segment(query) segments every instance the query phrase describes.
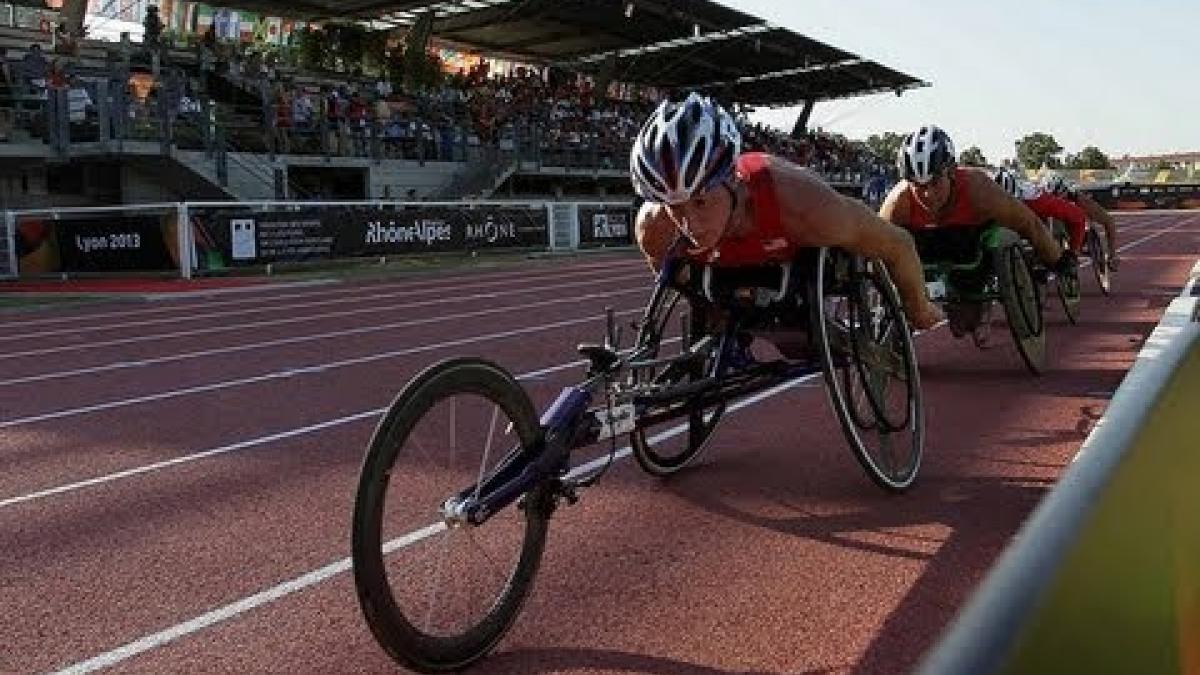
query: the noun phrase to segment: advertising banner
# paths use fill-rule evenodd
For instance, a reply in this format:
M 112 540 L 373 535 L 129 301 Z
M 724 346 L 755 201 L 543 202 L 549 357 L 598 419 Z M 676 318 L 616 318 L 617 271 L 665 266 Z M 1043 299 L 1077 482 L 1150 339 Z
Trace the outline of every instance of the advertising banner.
M 396 255 L 512 248 L 544 248 L 548 246 L 547 215 L 543 208 L 493 207 L 469 209 L 454 207 L 423 207 L 396 209 L 364 208 L 328 209 L 280 213 L 220 213 L 204 219 L 204 230 L 215 247 L 233 265 L 300 261 L 362 256 Z
M 630 206 L 579 206 L 578 211 L 579 242 L 581 247 L 598 246 L 627 246 L 633 244 L 634 209 Z
M 62 272 L 148 271 L 174 269 L 176 264 L 164 238 L 163 218 L 157 215 L 143 216 L 113 216 L 98 218 L 60 219 L 54 223 Z
M 412 254 L 436 251 L 464 251 L 510 248 L 535 248 L 548 246 L 546 210 L 510 207 L 468 209 L 445 207 L 428 207 L 395 211 L 372 210 L 349 212 L 341 220 L 336 255 L 343 256 L 392 254 Z

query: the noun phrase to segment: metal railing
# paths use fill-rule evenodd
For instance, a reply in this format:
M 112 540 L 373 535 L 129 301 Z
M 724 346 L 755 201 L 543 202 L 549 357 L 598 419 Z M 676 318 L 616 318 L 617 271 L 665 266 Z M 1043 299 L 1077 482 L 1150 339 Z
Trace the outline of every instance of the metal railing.
M 116 78 L 91 77 L 82 89 L 24 87 L 10 96 L 14 124 L 45 145 L 59 159 L 94 153 L 147 152 L 146 146 L 132 147 L 131 143 L 156 143 L 161 154 L 170 155 L 173 149 L 204 149 L 223 178 L 227 176 L 228 161 L 241 161 L 268 186 L 276 182 L 274 166 L 280 155 L 362 158 L 375 161 L 392 160 L 459 162 L 471 164 L 481 157 L 504 157 L 505 164 L 490 171 L 494 183 L 518 160 L 521 167 L 559 167 L 588 170 L 623 167 L 629 144 L 617 146 L 602 144 L 594 134 L 562 134 L 539 123 L 521 121 L 501 127 L 491 139 L 478 136 L 469 118 L 436 121 L 416 113 L 385 119 L 331 120 L 318 110 L 302 121 L 281 113 L 273 101 L 258 105 L 238 105 L 183 98 L 176 85 L 162 87 L 163 95 L 143 100 L 131 98 Z M 472 168 L 469 180 L 460 180 L 475 191 L 491 189 L 482 173 Z M 231 160 L 228 155 L 239 151 L 262 161 Z M 280 119 L 289 119 L 287 126 L 279 127 Z
M 19 275 L 19 263 L 17 255 L 17 242 L 16 217 L 10 213 L 6 213 L 4 219 L 4 234 L 2 242 L 3 248 L 0 248 L 0 279 L 15 278 Z
M 916 672 L 926 675 L 1071 672 L 1087 673 L 1190 672 L 1180 662 L 1196 663 L 1196 570 L 1200 568 L 1200 549 L 1196 538 L 1200 500 L 1194 484 L 1200 461 L 1195 451 L 1200 429 L 1195 413 L 1200 399 L 1200 298 L 1188 295 L 1200 273 L 1199 263 L 1182 295 L 1171 302 L 1076 457 L 1030 517 Z

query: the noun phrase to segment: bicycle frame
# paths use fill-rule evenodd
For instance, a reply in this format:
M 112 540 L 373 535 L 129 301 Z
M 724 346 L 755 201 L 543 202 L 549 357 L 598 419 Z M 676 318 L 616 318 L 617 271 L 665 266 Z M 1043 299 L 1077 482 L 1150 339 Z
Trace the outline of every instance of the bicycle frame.
M 548 480 L 558 481 L 559 490 L 572 499 L 575 485 L 561 480 L 569 470 L 569 457 L 575 449 L 684 416 L 692 407 L 705 406 L 762 391 L 787 381 L 821 371 L 819 365 L 765 364 L 725 376 L 728 345 L 732 344 L 737 327 L 731 320 L 721 336 L 713 376 L 672 388 L 664 392 L 635 393 L 621 405 L 592 408 L 598 396 L 605 393 L 622 370 L 681 363 L 694 358 L 694 352 L 670 357 L 645 360 L 646 347 L 624 357 L 616 356 L 612 314 L 608 312 L 608 335 L 604 348 L 596 351 L 586 380 L 581 384 L 564 388 L 539 419 L 543 431 L 541 441 L 533 447 L 515 447 L 510 450 L 494 472 L 480 483 L 467 487 L 443 504 L 446 521 L 457 524 L 481 525 L 491 516 Z M 658 274 L 651 298 L 651 306 L 669 287 L 682 262 L 682 256 L 669 255 Z M 638 414 L 655 405 L 664 405 L 664 409 L 645 416 Z M 606 367 L 597 359 L 604 355 Z
M 986 258 L 989 252 L 999 247 L 999 226 L 991 225 L 981 234 L 975 258 L 968 262 L 959 263 L 947 262 L 937 262 L 924 264 L 923 269 L 927 287 L 931 284 L 939 284 L 931 289 L 931 298 L 936 301 L 988 302 L 999 299 L 999 292 L 986 290 L 976 293 L 964 292 L 950 283 L 950 278 L 956 273 L 976 273 L 989 262 Z

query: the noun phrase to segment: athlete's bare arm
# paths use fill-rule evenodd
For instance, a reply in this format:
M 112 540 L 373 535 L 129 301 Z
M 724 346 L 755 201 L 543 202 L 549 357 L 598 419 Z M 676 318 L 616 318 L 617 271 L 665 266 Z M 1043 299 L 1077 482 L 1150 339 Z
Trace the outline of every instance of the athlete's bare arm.
M 637 243 L 652 269 L 656 272 L 660 269 L 668 251 L 675 240 L 677 235 L 676 226 L 670 217 L 666 208 L 662 205 L 646 201 L 640 208 L 635 221 L 635 235 Z
M 1062 250 L 1037 215 L 1022 202 L 1009 194 L 981 169 L 969 169 L 964 175 L 973 205 L 981 219 L 995 221 L 1000 225 L 1016 232 L 1024 238 L 1031 242 L 1040 260 L 1047 265 L 1051 265 L 1058 261 L 1062 254 Z
M 910 223 L 910 205 L 906 181 L 899 181 L 891 190 L 880 207 L 879 216 L 892 224 L 902 227 L 907 227 Z
M 1111 255 L 1115 256 L 1117 251 L 1117 229 L 1115 219 L 1089 195 L 1080 190 L 1077 194 L 1077 203 L 1087 214 L 1088 218 L 1102 224 L 1105 229 L 1107 241 Z
M 780 206 L 782 221 L 790 239 L 803 246 L 837 246 L 884 262 L 894 281 L 911 324 L 919 328 L 929 328 L 942 319 L 941 311 L 928 300 L 920 261 L 911 236 L 908 232 L 880 218 L 862 203 L 839 194 L 809 171 L 783 160 L 772 159 L 771 170 Z

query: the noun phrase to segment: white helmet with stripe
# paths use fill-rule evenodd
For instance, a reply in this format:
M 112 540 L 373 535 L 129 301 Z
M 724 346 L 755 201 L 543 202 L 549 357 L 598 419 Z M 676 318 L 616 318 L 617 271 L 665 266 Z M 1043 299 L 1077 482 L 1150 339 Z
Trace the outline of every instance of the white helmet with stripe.
M 925 125 L 905 138 L 898 152 L 897 165 L 904 179 L 919 184 L 927 183 L 935 178 L 943 171 L 956 165 L 956 157 L 954 145 L 947 133 L 933 125 Z
M 1060 196 L 1065 196 L 1069 194 L 1071 190 L 1071 186 L 1062 175 L 1054 172 L 1049 172 L 1042 179 L 1042 186 L 1049 193 Z
M 693 92 L 682 102 L 663 101 L 644 124 L 631 150 L 630 165 L 632 183 L 638 195 L 649 201 L 667 204 L 679 204 L 719 184 L 732 175 L 741 146 L 740 134 L 731 116 L 716 103 Z
M 993 179 L 1003 188 L 1005 192 L 1021 200 L 1023 192 L 1020 185 L 1020 182 L 1017 177 L 1011 170 L 1002 167 L 994 174 Z

